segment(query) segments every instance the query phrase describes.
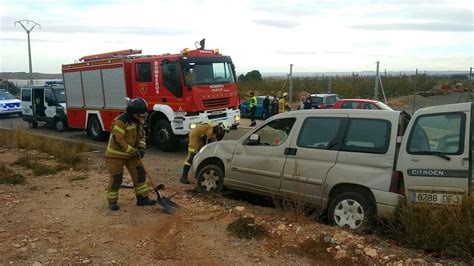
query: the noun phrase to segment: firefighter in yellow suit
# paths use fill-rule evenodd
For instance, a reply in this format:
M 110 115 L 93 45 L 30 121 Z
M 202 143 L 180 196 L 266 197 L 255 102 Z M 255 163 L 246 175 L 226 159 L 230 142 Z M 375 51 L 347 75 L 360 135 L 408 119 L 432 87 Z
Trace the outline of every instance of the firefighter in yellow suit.
M 106 153 L 106 166 L 109 173 L 109 182 L 106 195 L 109 205 L 109 209 L 114 211 L 119 209 L 118 200 L 119 189 L 123 179 L 123 167 L 126 167 L 132 178 L 138 206 L 151 205 L 156 204 L 156 201 L 148 199 L 150 189 L 146 183 L 146 174 L 141 160 L 145 153 L 146 144 L 145 139 L 145 132 L 143 126 L 145 122 L 148 109 L 148 105 L 144 99 L 140 98 L 135 98 L 128 101 L 126 112 L 120 115 L 112 121 L 111 132 Z
M 184 184 L 189 184 L 188 176 L 194 157 L 199 151 L 203 146 L 209 143 L 217 141 L 218 139 L 222 139 L 223 135 L 230 130 L 230 124 L 226 122 L 221 122 L 216 125 L 211 123 L 207 124 L 202 124 L 192 129 L 189 135 L 188 151 L 188 155 L 183 167 L 183 172 L 181 177 L 180 182 Z
M 284 112 L 292 110 L 288 102 L 288 92 L 287 94 L 286 92 L 282 94 L 282 96 L 279 101 L 279 113 L 283 113 Z

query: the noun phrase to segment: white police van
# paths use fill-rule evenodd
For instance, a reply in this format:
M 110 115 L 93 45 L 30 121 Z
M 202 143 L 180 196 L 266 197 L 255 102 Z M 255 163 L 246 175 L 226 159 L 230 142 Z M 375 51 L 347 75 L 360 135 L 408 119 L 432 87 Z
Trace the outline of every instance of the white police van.
M 57 131 L 65 131 L 67 128 L 67 124 L 66 107 L 64 86 L 62 82 L 52 81 L 54 82 L 46 82 L 44 86 L 27 86 L 21 88 L 21 111 L 23 120 L 29 123 L 30 128 L 36 128 L 39 124 L 48 125 L 53 125 Z

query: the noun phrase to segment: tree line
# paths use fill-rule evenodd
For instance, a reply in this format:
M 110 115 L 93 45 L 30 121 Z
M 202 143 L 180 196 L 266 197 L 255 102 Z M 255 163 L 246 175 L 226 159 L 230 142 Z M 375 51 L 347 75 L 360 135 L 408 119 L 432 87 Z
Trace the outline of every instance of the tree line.
M 354 73 L 352 75 L 338 76 L 293 77 L 293 100 L 297 100 L 299 96 L 309 93 L 327 93 L 330 85 L 331 87 L 331 93 L 335 93 L 345 98 L 373 98 L 374 94 L 375 76 L 367 76 Z M 415 87 L 417 92 L 428 91 L 434 90 L 439 87 L 450 87 L 457 83 L 467 81 L 464 79 L 453 79 L 446 76 L 437 76 L 424 74 L 414 75 L 405 75 L 395 76 L 380 76 L 386 97 L 395 97 L 413 94 Z M 250 92 L 253 91 L 258 95 L 266 95 L 279 96 L 284 92 L 288 92 L 289 88 L 289 83 L 287 79 L 263 78 L 261 74 L 258 70 L 253 70 L 245 75 L 241 74 L 238 79 L 238 89 L 240 98 L 247 98 Z M 379 97 L 382 98 L 382 90 L 379 84 Z

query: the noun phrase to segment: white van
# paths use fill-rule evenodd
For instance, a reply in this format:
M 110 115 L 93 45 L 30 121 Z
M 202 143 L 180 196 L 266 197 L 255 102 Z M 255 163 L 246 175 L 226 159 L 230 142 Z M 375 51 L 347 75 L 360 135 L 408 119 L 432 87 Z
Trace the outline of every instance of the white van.
M 288 112 L 273 117 L 238 140 L 212 143 L 203 147 L 193 160 L 192 171 L 198 180 L 198 186 L 208 191 L 220 191 L 225 187 L 270 196 L 293 198 L 303 198 L 306 204 L 326 208 L 330 222 L 336 225 L 356 229 L 364 227 L 376 217 L 391 217 L 402 203 L 460 204 L 471 195 L 472 181 L 472 103 L 458 104 L 432 107 L 419 110 L 410 121 L 406 113 L 395 111 L 370 112 L 363 110 L 334 109 L 330 110 L 307 110 Z
M 39 124 L 48 125 L 53 125 L 57 131 L 65 131 L 67 127 L 66 105 L 65 100 L 65 93 L 63 85 L 51 84 L 50 85 L 40 86 L 32 86 L 22 87 L 20 95 L 21 95 L 22 116 L 23 120 L 29 123 L 30 128 L 36 128 Z

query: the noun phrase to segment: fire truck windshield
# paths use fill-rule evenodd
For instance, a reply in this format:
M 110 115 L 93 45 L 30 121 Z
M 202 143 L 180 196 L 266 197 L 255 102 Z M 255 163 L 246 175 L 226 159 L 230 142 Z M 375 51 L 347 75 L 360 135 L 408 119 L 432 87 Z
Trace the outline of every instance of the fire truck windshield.
M 185 82 L 187 86 L 211 84 L 235 83 L 234 71 L 233 71 L 231 62 L 187 62 L 182 65 Z

